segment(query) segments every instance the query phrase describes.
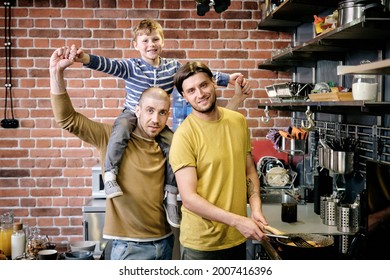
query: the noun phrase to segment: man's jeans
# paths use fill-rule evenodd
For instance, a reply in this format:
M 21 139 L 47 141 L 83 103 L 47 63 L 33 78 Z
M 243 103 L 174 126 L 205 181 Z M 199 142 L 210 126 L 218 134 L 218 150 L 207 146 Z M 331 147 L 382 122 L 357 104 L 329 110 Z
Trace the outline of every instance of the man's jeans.
M 156 241 L 144 242 L 138 242 L 117 240 L 113 240 L 112 247 L 111 256 L 110 260 L 172 260 L 174 238 L 173 234 L 168 237 L 164 239 Z

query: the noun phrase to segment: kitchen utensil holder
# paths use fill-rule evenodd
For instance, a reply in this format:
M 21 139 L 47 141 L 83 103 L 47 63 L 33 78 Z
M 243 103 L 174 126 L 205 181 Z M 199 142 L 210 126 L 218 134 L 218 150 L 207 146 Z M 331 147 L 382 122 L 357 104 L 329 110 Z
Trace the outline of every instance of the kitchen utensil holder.
M 325 204 L 327 200 L 330 197 L 324 196 L 320 196 L 320 218 L 321 218 L 323 223 L 326 223 L 324 222 L 325 216 Z
M 282 137 L 282 141 L 281 145 L 280 150 L 286 152 L 290 152 L 291 155 L 300 154 L 305 153 L 306 149 L 306 140 L 293 139 L 289 139 Z
M 343 254 L 347 254 L 350 246 L 351 240 L 353 236 L 354 235 L 343 234 L 341 235 L 339 235 L 339 252 Z
M 355 204 L 342 204 L 337 206 L 336 212 L 337 218 L 337 230 L 341 232 L 350 233 L 355 233 L 358 231 L 359 227 L 359 220 L 360 212 L 359 208 L 360 207 Z
M 328 149 L 321 146 L 318 150 L 318 157 L 319 157 L 318 161 L 320 166 L 339 174 L 349 174 L 353 172 L 354 162 L 354 152 L 334 151 L 336 150 Z
M 324 224 L 330 226 L 336 226 L 337 224 L 336 213 L 336 209 L 338 202 L 339 204 L 339 199 L 330 197 L 325 201 L 324 212 Z

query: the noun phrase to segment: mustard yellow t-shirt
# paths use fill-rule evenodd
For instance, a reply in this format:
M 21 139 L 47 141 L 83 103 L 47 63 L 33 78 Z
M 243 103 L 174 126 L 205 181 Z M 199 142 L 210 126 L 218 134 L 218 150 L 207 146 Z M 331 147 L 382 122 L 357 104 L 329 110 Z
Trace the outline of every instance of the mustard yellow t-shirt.
M 174 172 L 184 167 L 190 166 L 196 168 L 198 179 L 197 193 L 211 203 L 230 212 L 247 217 L 246 160 L 251 148 L 248 128 L 245 117 L 237 112 L 223 108 L 218 108 L 222 114 L 218 121 L 204 121 L 191 114 L 183 122 L 176 131 L 173 137 L 169 158 Z M 182 206 L 182 221 L 180 231 L 180 242 L 185 247 L 203 251 L 212 251 L 230 248 L 238 245 L 246 241 L 245 237 L 236 229 L 225 224 L 205 219 L 190 211 Z

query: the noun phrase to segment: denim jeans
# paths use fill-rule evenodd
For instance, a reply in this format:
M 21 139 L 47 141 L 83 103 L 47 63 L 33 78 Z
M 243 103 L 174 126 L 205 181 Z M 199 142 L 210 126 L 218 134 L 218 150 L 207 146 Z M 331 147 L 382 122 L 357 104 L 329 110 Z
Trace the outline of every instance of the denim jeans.
M 112 133 L 109 139 L 104 165 L 105 172 L 110 171 L 117 175 L 122 156 L 130 139 L 130 135 L 134 130 L 136 126 L 137 120 L 135 113 L 129 110 L 123 110 L 122 112 L 115 121 L 113 126 Z
M 111 256 L 110 260 L 170 260 L 172 259 L 174 239 L 174 235 L 173 234 L 168 237 L 157 241 L 143 242 L 138 242 L 118 240 L 113 240 L 112 247 Z

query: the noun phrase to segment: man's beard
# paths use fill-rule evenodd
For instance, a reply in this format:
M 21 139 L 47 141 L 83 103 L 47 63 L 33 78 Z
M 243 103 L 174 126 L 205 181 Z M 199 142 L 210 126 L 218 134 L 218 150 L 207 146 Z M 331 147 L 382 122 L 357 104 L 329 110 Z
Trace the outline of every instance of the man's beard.
M 215 109 L 216 105 L 216 98 L 214 98 L 212 103 L 211 103 L 210 107 L 209 107 L 205 109 L 201 108 L 197 108 L 193 107 L 193 111 L 194 110 L 201 113 L 207 113 L 211 112 Z

